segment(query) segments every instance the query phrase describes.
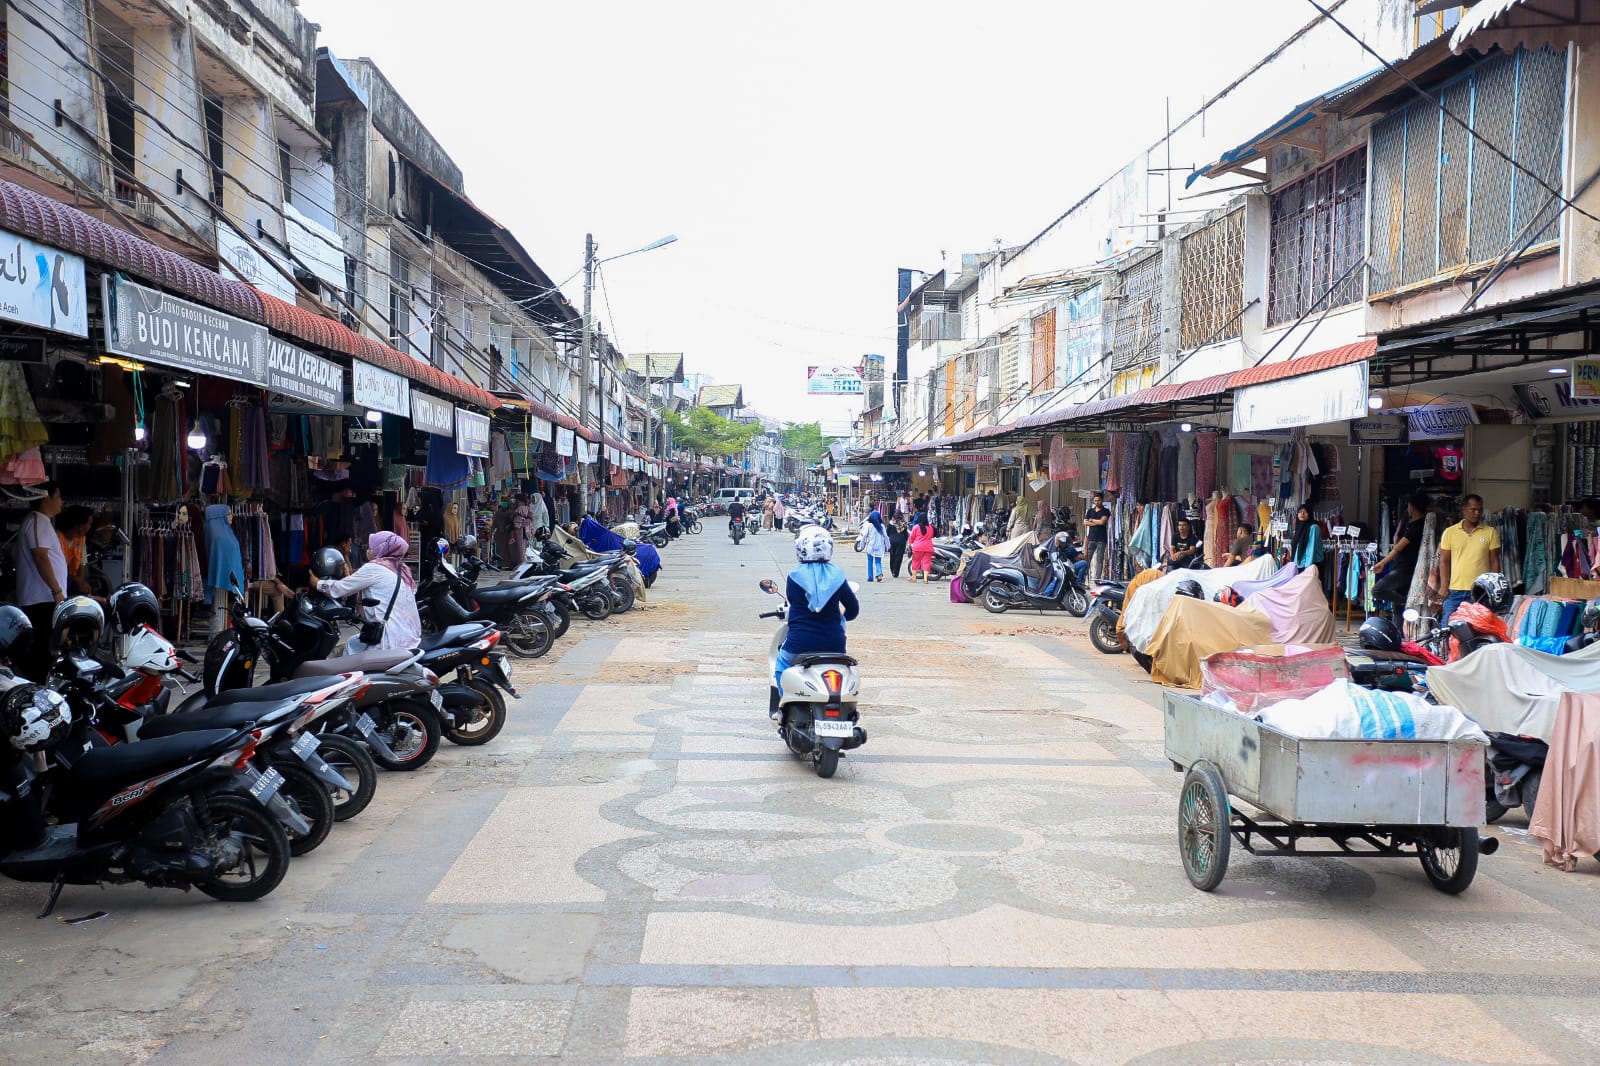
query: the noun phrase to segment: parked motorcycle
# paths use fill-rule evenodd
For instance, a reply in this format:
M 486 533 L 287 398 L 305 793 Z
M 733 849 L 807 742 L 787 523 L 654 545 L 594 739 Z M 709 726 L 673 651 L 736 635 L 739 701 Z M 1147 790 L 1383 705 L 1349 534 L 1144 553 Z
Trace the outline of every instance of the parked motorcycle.
M 1127 583 L 1108 581 L 1095 585 L 1089 593 L 1093 597 L 1089 613 L 1089 637 L 1092 645 L 1103 654 L 1120 654 L 1125 650 L 1117 633 L 1117 626 L 1121 617 Z
M 865 744 L 868 732 L 859 725 L 858 700 L 860 683 L 857 659 L 841 653 L 814 653 L 801 655 L 777 677 L 777 660 L 789 630 L 786 621 L 776 631 L 769 649 L 767 677 L 776 679 L 769 713 L 776 719 L 779 734 L 794 754 L 810 759 L 819 778 L 832 778 L 843 752 Z M 780 606 L 774 611 L 762 613 L 759 617 L 786 620 L 788 602 L 780 598 Z M 769 595 L 780 595 L 775 582 L 764 578 L 758 586 Z
M 1013 608 L 1044 610 L 1063 610 L 1074 617 L 1083 618 L 1088 612 L 1090 602 L 1088 592 L 1079 578 L 1075 567 L 1065 557 L 1064 550 L 1068 545 L 1067 534 L 1058 534 L 1052 540 L 1033 549 L 1035 561 L 1048 566 L 1048 572 L 1041 577 L 1014 566 L 996 565 L 987 570 L 974 594 L 989 612 L 1002 613 Z

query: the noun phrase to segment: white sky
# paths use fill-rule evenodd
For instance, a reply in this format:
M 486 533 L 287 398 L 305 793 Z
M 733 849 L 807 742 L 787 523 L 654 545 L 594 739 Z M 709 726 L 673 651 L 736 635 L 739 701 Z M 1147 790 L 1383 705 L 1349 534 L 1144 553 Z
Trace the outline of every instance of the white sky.
M 531 2 L 519 0 L 301 0 L 304 14 L 324 27 L 318 41 L 342 57 L 371 56 L 464 172 L 468 195 L 512 231 L 558 282 L 581 268 L 584 232 L 593 231 L 602 256 L 625 252 L 672 232 L 679 243 L 605 266 L 595 312 L 623 351 L 683 351 L 687 369 L 745 385 L 746 402 L 765 413 L 842 432 L 857 404 L 805 396 L 806 366 L 857 362 L 864 352 L 894 356 L 895 268 L 939 269 L 941 256 L 1027 240 L 1161 133 L 1166 95 L 1176 118 L 1186 114 L 1316 13 L 1301 0 L 1054 0 L 812 2 L 783 6 L 760 2 Z M 575 305 L 581 305 L 581 278 L 565 286 Z

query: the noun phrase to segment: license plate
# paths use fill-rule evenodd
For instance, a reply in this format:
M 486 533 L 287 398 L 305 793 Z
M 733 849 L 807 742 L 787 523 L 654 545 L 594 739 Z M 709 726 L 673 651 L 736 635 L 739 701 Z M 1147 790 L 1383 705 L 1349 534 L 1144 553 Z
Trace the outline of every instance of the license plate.
M 302 734 L 292 745 L 292 750 L 294 754 L 303 759 L 307 759 L 319 749 L 320 741 L 316 734 L 307 732 Z
M 492 662 L 499 670 L 503 676 L 509 678 L 510 668 L 508 658 L 504 655 L 497 655 L 492 657 Z
M 284 780 L 281 774 L 274 768 L 269 768 L 264 774 L 256 771 L 251 768 L 247 768 L 247 774 L 253 775 L 248 790 L 251 796 L 264 804 L 268 803 L 277 793 Z
M 361 736 L 370 736 L 375 729 L 375 724 L 372 718 L 365 713 L 361 713 L 355 720 L 354 727 Z
M 433 690 L 428 693 L 430 701 L 436 710 L 443 710 L 444 704 L 441 694 L 437 690 Z
M 814 734 L 819 737 L 828 737 L 849 738 L 853 736 L 854 723 L 846 720 L 833 720 L 819 719 L 814 722 Z

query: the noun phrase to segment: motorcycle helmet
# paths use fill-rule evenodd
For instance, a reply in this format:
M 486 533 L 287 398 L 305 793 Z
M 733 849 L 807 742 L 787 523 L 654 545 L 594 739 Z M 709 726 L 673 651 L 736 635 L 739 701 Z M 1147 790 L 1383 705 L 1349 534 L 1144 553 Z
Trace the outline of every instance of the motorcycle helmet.
M 126 647 L 119 664 L 126 669 L 152 674 L 164 674 L 176 672 L 180 667 L 174 645 L 152 627 L 144 626 L 128 638 Z
M 1174 590 L 1174 595 L 1187 596 L 1201 600 L 1205 598 L 1202 586 L 1195 579 L 1185 579 L 1177 583 Z
M 63 739 L 71 723 L 71 712 L 65 700 L 53 690 L 34 684 L 21 684 L 9 690 L 0 703 L 0 730 L 16 750 L 36 753 Z
M 1584 609 L 1582 615 L 1582 628 L 1586 631 L 1600 629 L 1600 602 L 1590 602 Z
M 344 556 L 337 548 L 328 546 L 317 550 L 312 559 L 311 572 L 320 579 L 335 580 L 344 576 L 347 566 Z
M 90 647 L 98 641 L 105 624 L 105 614 L 98 602 L 87 596 L 75 596 L 67 599 L 55 607 L 51 622 L 51 650 L 56 652 Z
M 10 604 L 0 605 L 0 660 L 7 660 L 15 653 L 19 654 L 26 651 L 32 638 L 33 630 L 32 623 L 20 608 Z
M 1509 604 L 1511 599 L 1511 588 L 1509 580 L 1502 572 L 1488 572 L 1478 576 L 1472 585 L 1471 594 L 1472 601 L 1483 605 L 1496 612 L 1504 610 Z
M 465 554 L 469 554 L 475 552 L 478 548 L 479 544 L 478 540 L 474 535 L 466 534 L 459 539 L 456 546 L 459 551 Z
M 638 542 L 631 538 L 625 538 L 621 544 L 621 550 L 626 554 L 631 556 L 636 553 L 638 546 Z
M 1374 616 L 1366 619 L 1359 629 L 1358 638 L 1361 647 L 1369 650 L 1388 651 L 1398 651 L 1401 641 L 1401 636 L 1396 626 L 1388 620 L 1381 617 Z
M 832 536 L 820 526 L 806 526 L 797 533 L 794 544 L 797 558 L 800 562 L 831 562 L 834 545 Z
M 1224 587 L 1214 594 L 1213 601 L 1232 607 L 1236 607 L 1243 603 L 1243 597 L 1231 587 Z
M 159 602 L 152 590 L 142 583 L 130 583 L 122 586 L 113 592 L 108 602 L 111 625 L 118 634 L 125 635 L 132 633 L 144 626 L 160 626 Z

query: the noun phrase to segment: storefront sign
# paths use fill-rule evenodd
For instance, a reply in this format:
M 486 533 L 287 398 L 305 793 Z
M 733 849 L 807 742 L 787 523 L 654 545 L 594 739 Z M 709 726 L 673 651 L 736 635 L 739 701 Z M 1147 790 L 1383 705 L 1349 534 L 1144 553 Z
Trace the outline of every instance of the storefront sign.
M 344 370 L 339 365 L 268 334 L 265 339 L 268 387 L 285 398 L 333 411 L 342 411 L 344 404 Z
M 984 453 L 956 453 L 948 455 L 940 456 L 939 460 L 943 462 L 967 465 L 993 465 L 996 461 L 995 455 Z
M 1244 387 L 1234 391 L 1232 431 L 1239 433 L 1319 425 L 1365 417 L 1368 412 L 1368 363 L 1360 362 L 1279 381 Z
M 46 339 L 39 336 L 26 336 L 0 335 L 0 362 L 43 363 L 46 357 Z
M 459 454 L 478 458 L 487 458 L 489 454 L 490 421 L 488 417 L 458 407 L 454 408 L 456 449 Z
M 561 456 L 573 457 L 575 448 L 575 432 L 570 429 L 558 427 L 555 431 L 555 442 L 557 454 Z
M 807 393 L 811 395 L 862 395 L 864 388 L 860 367 L 836 366 L 808 366 Z
M 1064 446 L 1071 448 L 1104 448 L 1109 446 L 1108 437 L 1106 433 L 1062 433 L 1061 438 Z
M 598 450 L 598 444 L 580 438 L 575 441 L 579 463 L 592 464 L 596 462 Z
M 382 443 L 382 428 L 352 428 L 347 431 L 347 442 L 351 445 L 378 445 Z
M 408 379 L 359 360 L 354 360 L 352 364 L 352 391 L 353 401 L 356 405 L 404 417 L 410 417 L 412 413 L 410 403 L 410 383 Z
M 1471 403 L 1451 403 L 1447 404 L 1427 405 L 1406 409 L 1409 439 L 1414 442 L 1419 441 L 1461 439 L 1465 436 L 1465 426 L 1479 422 L 1476 410 Z
M 436 435 L 451 436 L 455 430 L 453 419 L 454 407 L 449 403 L 413 389 L 410 394 L 411 418 L 415 429 Z
M 341 292 L 346 288 L 345 257 L 342 250 L 342 240 L 337 232 L 303 214 L 291 204 L 284 203 L 285 228 L 289 249 L 295 260 L 333 290 Z
M 1574 398 L 1582 400 L 1600 400 L 1600 359 L 1592 358 L 1577 358 L 1572 361 L 1570 369 L 1571 392 Z
M 257 385 L 267 385 L 266 344 L 269 333 L 261 326 L 131 282 L 115 281 L 109 273 L 102 280 L 105 315 L 105 347 L 110 352 L 143 361 Z
M 1581 417 L 1600 415 L 1600 399 L 1577 398 L 1565 380 L 1551 380 L 1513 386 L 1520 404 L 1529 417 L 1535 421 L 1554 420 L 1569 420 Z
M 87 297 L 84 260 L 79 256 L 42 245 L 6 231 L 0 231 L 0 318 L 87 338 Z
M 529 415 L 528 419 L 529 425 L 529 436 L 538 441 L 547 442 L 552 439 L 553 424 L 546 420 L 535 415 Z
M 1382 415 L 1352 420 L 1349 424 L 1349 443 L 1353 445 L 1369 444 L 1378 445 L 1405 444 L 1409 440 L 1408 419 L 1403 415 Z

